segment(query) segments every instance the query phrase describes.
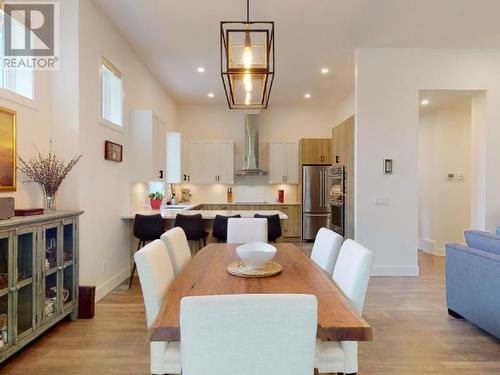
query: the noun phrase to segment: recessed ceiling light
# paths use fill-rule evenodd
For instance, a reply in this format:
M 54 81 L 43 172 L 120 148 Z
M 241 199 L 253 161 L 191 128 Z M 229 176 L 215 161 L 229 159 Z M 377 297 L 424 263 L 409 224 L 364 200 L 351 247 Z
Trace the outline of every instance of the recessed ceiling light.
M 214 98 L 215 94 L 214 96 L 214 93 L 210 92 L 209 94 L 208 92 L 208 97 L 210 98 Z
M 309 93 L 305 93 L 304 96 L 304 98 L 309 99 L 311 98 L 311 94 Z
M 329 73 L 329 69 L 325 67 L 326 68 L 322 68 L 321 71 L 322 74 L 327 74 Z
M 426 106 L 430 104 L 430 100 L 428 99 L 422 99 L 420 103 L 422 104 L 420 105 Z
M 205 72 L 205 68 L 201 66 L 200 65 L 197 69 L 197 70 L 199 73 L 203 73 Z

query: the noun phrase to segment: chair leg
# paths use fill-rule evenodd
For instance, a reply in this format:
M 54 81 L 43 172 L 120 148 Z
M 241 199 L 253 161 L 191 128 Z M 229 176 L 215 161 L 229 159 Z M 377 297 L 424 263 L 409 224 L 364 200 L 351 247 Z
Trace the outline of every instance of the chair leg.
M 132 284 L 136 269 L 136 264 L 134 259 L 133 263 L 133 267 L 130 278 L 129 283 L 129 289 L 131 288 Z M 138 245 L 136 251 L 140 250 L 141 247 L 145 245 L 145 241 L 139 240 Z
M 206 237 L 203 237 L 203 245 L 205 248 L 206 244 Z

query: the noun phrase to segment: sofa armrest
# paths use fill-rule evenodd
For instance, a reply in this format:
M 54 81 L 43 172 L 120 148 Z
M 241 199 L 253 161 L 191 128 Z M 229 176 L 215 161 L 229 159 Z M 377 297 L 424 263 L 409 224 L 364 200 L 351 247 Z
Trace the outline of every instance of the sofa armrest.
M 448 308 L 496 337 L 500 338 L 500 283 L 500 255 L 456 244 L 446 244 L 446 293 Z

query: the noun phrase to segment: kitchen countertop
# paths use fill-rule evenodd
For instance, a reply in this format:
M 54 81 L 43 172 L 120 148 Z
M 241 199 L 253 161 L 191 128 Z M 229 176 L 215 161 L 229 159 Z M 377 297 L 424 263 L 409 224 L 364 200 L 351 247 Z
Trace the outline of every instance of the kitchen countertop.
M 205 205 L 225 205 L 229 206 L 234 205 L 247 205 L 251 206 L 260 205 L 276 205 L 280 206 L 297 205 L 301 205 L 301 203 L 291 202 L 284 202 L 284 203 L 268 201 L 236 201 L 231 203 L 225 202 L 204 202 L 198 203 L 192 204 L 194 203 L 190 203 L 188 204 L 196 206 Z
M 146 215 L 161 214 L 163 219 L 173 220 L 179 212 L 185 215 L 190 215 L 201 214 L 203 219 L 208 220 L 214 220 L 216 215 L 230 216 L 239 214 L 244 218 L 252 217 L 256 214 L 269 215 L 279 214 L 281 220 L 287 220 L 288 216 L 282 212 L 277 210 L 196 210 L 191 208 L 198 206 L 188 206 L 190 208 L 176 209 L 148 210 L 138 210 L 122 216 L 122 219 L 129 220 L 135 218 L 135 214 Z

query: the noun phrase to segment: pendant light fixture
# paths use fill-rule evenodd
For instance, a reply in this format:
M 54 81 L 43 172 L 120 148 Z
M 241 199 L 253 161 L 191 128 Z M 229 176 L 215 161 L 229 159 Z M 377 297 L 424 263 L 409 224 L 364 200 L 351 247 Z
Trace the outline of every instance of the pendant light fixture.
M 249 21 L 249 0 L 247 0 L 247 14 L 246 21 L 222 21 L 220 26 L 221 60 L 221 74 L 228 104 L 230 109 L 262 109 L 268 107 L 269 100 L 275 72 L 274 51 L 274 21 Z

